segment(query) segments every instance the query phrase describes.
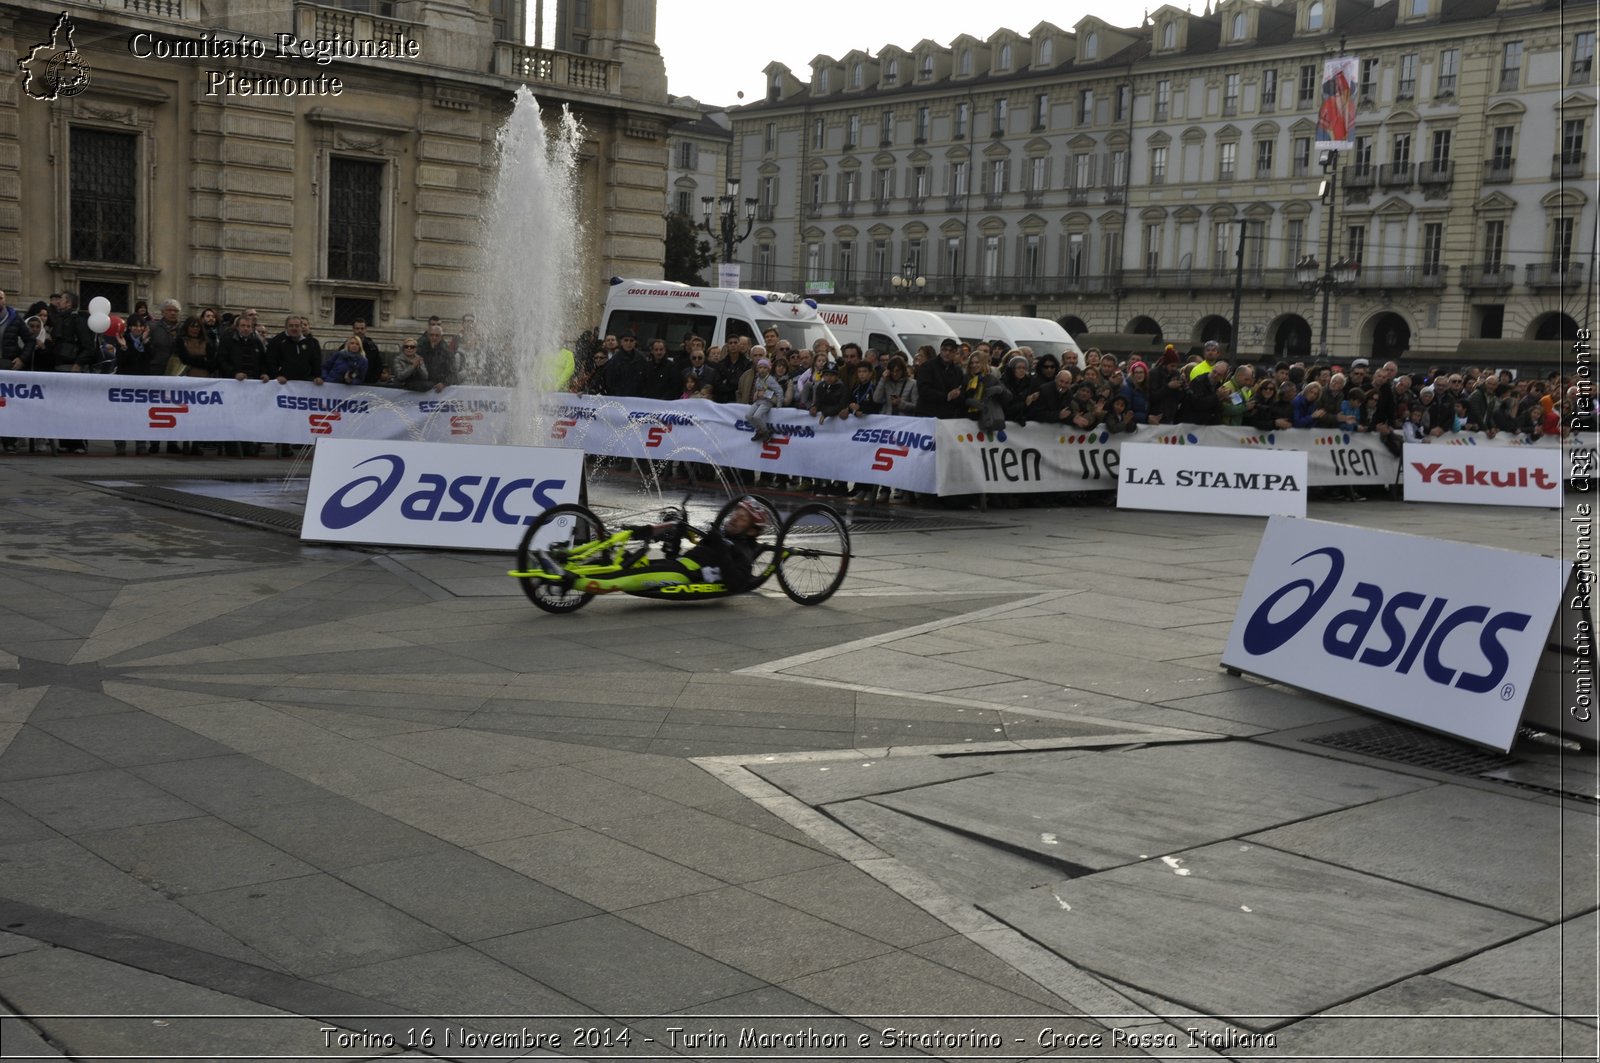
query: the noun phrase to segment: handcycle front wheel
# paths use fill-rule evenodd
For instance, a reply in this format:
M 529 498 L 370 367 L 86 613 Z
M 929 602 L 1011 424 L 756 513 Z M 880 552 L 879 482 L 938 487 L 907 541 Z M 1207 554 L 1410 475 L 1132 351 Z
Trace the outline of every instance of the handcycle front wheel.
M 751 581 L 746 589 L 754 590 L 766 582 L 777 569 L 777 546 L 782 524 L 780 516 L 771 502 L 762 496 L 751 494 L 745 494 L 736 497 L 723 506 L 711 523 L 711 528 L 722 531 L 725 523 L 742 503 L 747 503 L 764 514 L 765 520 L 764 529 L 756 539 L 763 549 L 757 554 L 751 573 Z
M 783 524 L 778 537 L 776 573 L 780 585 L 787 596 L 799 605 L 815 605 L 827 600 L 842 586 L 850 561 L 850 535 L 843 518 L 830 506 L 820 503 L 810 503 L 797 508 Z
M 519 572 L 527 572 L 539 567 L 537 552 L 548 551 L 561 560 L 576 546 L 606 538 L 607 534 L 601 520 L 586 507 L 578 504 L 561 504 L 548 509 L 529 525 L 518 547 L 517 562 Z M 519 578 L 523 591 L 534 605 L 544 611 L 557 614 L 574 612 L 590 601 L 595 595 L 563 586 L 560 582 L 524 576 Z

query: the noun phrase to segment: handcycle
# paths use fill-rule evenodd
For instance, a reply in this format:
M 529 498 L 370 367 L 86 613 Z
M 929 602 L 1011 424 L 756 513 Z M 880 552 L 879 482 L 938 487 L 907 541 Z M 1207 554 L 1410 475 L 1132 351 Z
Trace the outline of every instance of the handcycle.
M 756 495 L 743 495 L 726 503 L 703 532 L 688 521 L 688 503 L 663 511 L 661 525 L 626 526 L 611 533 L 587 506 L 568 503 L 549 508 L 528 527 L 517 549 L 517 568 L 511 571 L 534 606 L 551 613 L 573 613 L 598 594 L 618 590 L 633 596 L 670 601 L 701 601 L 754 591 L 775 576 L 784 593 L 798 605 L 818 605 L 832 596 L 844 581 L 851 555 L 849 531 L 841 515 L 823 503 L 804 503 L 783 519 L 769 500 Z M 713 530 L 722 532 L 743 508 L 761 513 L 749 579 L 727 579 L 709 568 L 704 579 L 665 571 L 659 580 L 644 576 L 665 561 L 673 561 Z M 613 581 L 634 573 L 641 574 L 637 587 L 603 587 L 600 581 Z M 541 566 L 541 557 L 556 562 L 559 572 Z

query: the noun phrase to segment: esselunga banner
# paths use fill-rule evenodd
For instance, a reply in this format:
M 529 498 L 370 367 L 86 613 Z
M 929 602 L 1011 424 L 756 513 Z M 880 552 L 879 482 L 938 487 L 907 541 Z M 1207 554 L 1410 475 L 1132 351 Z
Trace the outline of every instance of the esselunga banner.
M 931 419 L 878 415 L 821 421 L 800 409 L 776 409 L 767 418 L 773 435 L 762 443 L 754 440 L 755 427 L 745 419 L 749 406 L 690 399 L 669 402 L 594 396 L 549 396 L 542 413 L 548 436 L 541 444 L 578 448 L 588 453 L 664 461 L 711 462 L 721 466 L 771 473 L 882 485 L 929 494 L 938 490 L 934 423 Z
M 1221 660 L 1224 666 L 1314 692 L 1507 752 L 1511 747 L 1572 566 L 1567 561 L 1456 542 L 1291 517 L 1271 517 L 1254 559 Z M 1438 573 L 1492 573 L 1492 578 L 1440 579 Z
M 1400 463 L 1378 436 L 1371 434 L 1298 429 L 1262 433 L 1254 429 L 1219 426 L 1141 426 L 1131 433 L 1068 431 L 1044 424 L 1009 427 L 993 433 L 980 432 L 968 421 L 938 420 L 939 494 L 1113 490 L 1119 485 L 1122 445 L 1132 443 L 1178 446 L 1236 447 L 1304 452 L 1307 458 L 1309 487 L 1395 483 Z

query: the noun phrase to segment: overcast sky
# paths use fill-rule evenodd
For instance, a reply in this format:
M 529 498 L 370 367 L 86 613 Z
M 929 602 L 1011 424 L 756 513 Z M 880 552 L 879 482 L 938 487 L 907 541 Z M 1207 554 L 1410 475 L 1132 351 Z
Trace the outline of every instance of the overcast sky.
M 926 3 L 884 3 L 879 0 L 819 0 L 786 8 L 741 0 L 666 0 L 658 5 L 657 40 L 666 65 L 670 93 L 694 97 L 704 103 L 727 106 L 762 98 L 764 87 L 763 68 L 774 59 L 788 65 L 803 80 L 809 80 L 809 61 L 820 53 L 839 57 L 858 47 L 875 55 L 890 42 L 908 49 L 926 37 L 945 45 L 964 32 L 983 40 L 1002 26 L 1024 34 L 1043 20 L 1068 30 L 1089 12 L 1118 26 L 1139 26 L 1146 10 L 1158 9 L 1165 0 L 1097 0 L 1093 3 L 1050 4 L 1034 0 L 989 0 L 972 4 L 936 0 Z M 1204 0 L 1188 5 L 1197 12 L 1205 10 Z

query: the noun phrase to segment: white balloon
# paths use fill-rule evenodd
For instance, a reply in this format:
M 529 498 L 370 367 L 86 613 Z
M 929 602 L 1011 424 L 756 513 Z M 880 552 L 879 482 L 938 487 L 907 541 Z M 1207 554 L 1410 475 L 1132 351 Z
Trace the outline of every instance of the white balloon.
M 102 334 L 109 330 L 110 326 L 110 318 L 105 312 L 97 312 L 90 315 L 88 319 L 88 324 L 91 330 L 97 334 Z
M 111 309 L 111 305 L 107 297 L 102 296 L 93 298 L 89 304 L 89 311 L 91 315 L 109 315 Z

